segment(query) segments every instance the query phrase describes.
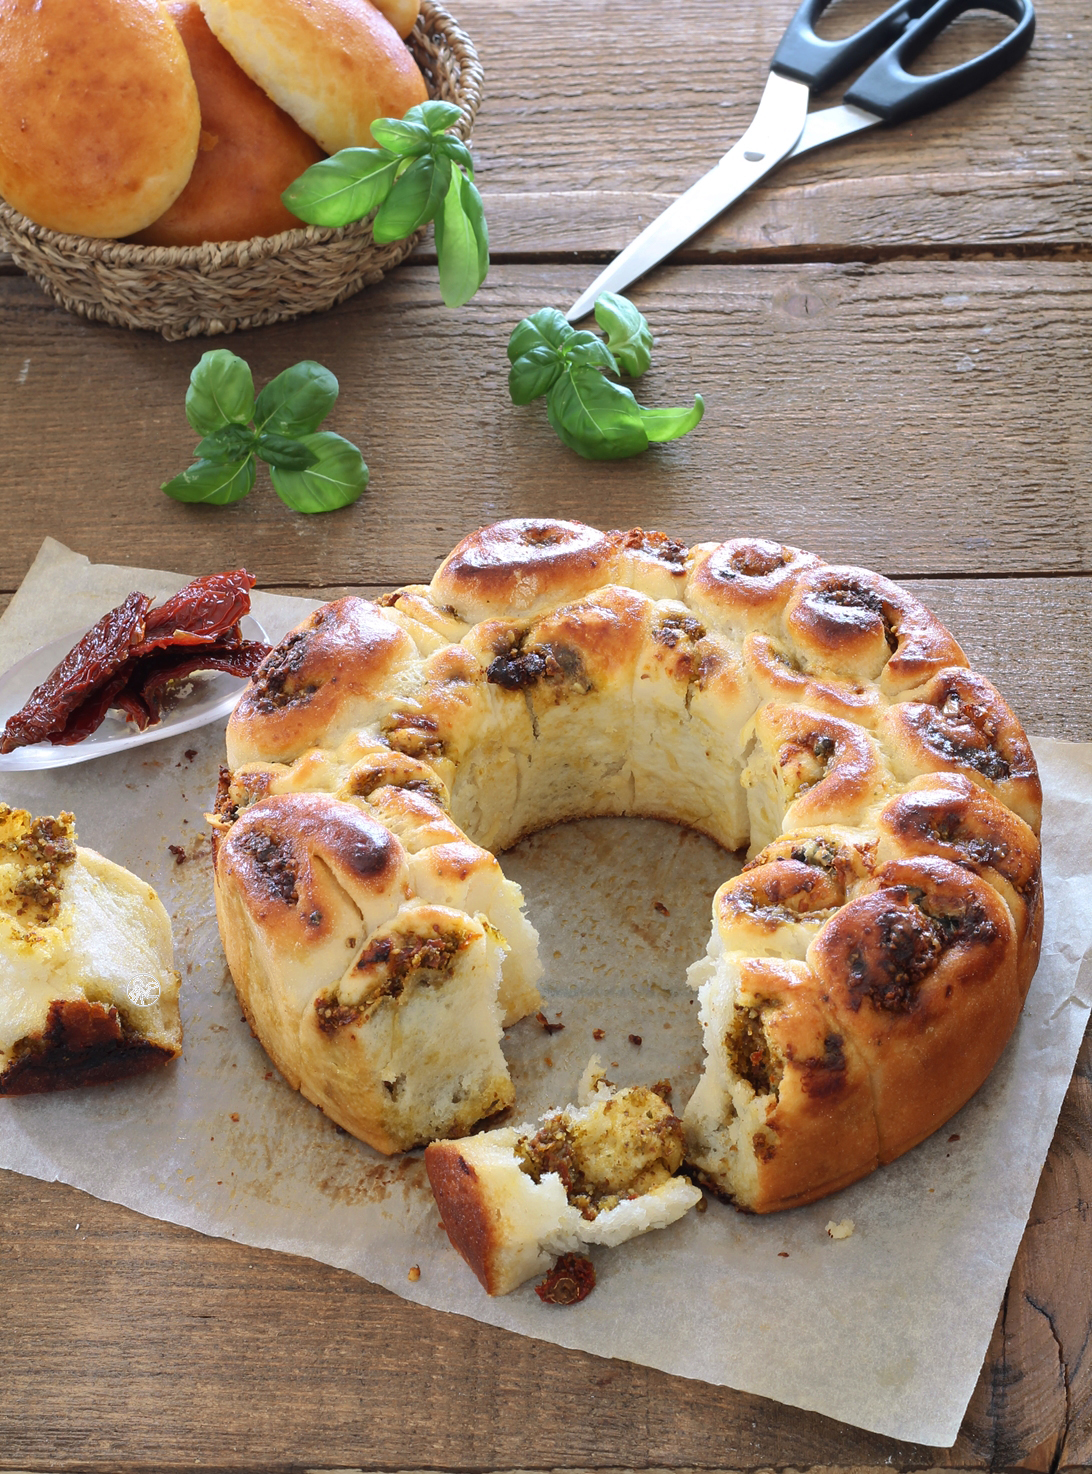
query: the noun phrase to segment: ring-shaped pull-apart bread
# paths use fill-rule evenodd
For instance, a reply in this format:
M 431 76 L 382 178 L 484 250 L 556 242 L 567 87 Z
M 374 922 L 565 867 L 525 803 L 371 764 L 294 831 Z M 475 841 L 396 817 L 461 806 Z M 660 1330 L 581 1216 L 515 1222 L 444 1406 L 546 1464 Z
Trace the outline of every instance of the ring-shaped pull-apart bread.
M 636 814 L 681 822 L 752 858 L 716 895 L 709 952 L 690 969 L 705 1035 L 705 1072 L 682 1117 L 691 1173 L 741 1207 L 761 1213 L 802 1204 L 841 1188 L 920 1142 L 963 1105 L 988 1075 L 1016 1023 L 1037 960 L 1042 921 L 1039 778 L 1026 736 L 999 693 L 971 670 L 953 637 L 911 594 L 879 575 L 751 538 L 689 547 L 654 531 L 602 532 L 575 522 L 509 520 L 469 535 L 430 581 L 371 601 L 350 597 L 322 606 L 279 644 L 247 688 L 227 728 L 228 759 L 216 813 L 216 895 L 224 946 L 246 1015 L 283 1075 L 343 1127 L 385 1153 L 463 1134 L 514 1098 L 501 1047 L 502 1029 L 539 1006 L 536 935 L 494 856 L 531 830 L 574 817 Z

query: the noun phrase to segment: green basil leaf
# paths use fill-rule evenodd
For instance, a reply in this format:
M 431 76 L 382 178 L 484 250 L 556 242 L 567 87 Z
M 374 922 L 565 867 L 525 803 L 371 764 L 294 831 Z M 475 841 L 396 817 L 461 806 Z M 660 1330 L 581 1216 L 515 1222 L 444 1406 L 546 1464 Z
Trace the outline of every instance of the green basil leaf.
M 231 423 L 248 423 L 254 414 L 254 384 L 247 362 L 224 348 L 205 352 L 192 371 L 185 401 L 185 411 L 191 427 L 200 435 L 208 435 Z
M 586 459 L 607 460 L 627 458 L 646 450 L 649 443 L 642 421 L 640 408 L 629 390 L 607 379 L 595 368 L 573 367 L 551 387 L 547 402 L 549 420 L 561 441 Z
M 221 464 L 241 461 L 254 449 L 255 433 L 243 424 L 231 423 L 203 438 L 196 447 L 194 453 L 197 458 Z
M 574 366 L 582 366 L 605 369 L 617 376 L 620 372 L 618 364 L 606 343 L 593 333 L 583 331 L 574 333 L 566 342 L 562 351 L 567 361 Z
M 444 134 L 434 140 L 433 156 L 444 155 L 462 167 L 472 181 L 474 177 L 473 159 L 469 149 L 465 143 L 457 137 L 449 134 Z
M 544 343 L 553 348 L 560 349 L 576 332 L 561 312 L 554 308 L 543 308 L 531 316 L 522 320 L 512 332 L 507 349 L 509 359 L 512 363 L 535 346 Z
M 400 177 L 376 215 L 372 225 L 373 238 L 379 244 L 405 239 L 435 216 L 442 203 L 450 183 L 451 163 L 445 156 L 437 163 L 429 156 L 416 159 Z
M 305 436 L 302 442 L 315 456 L 315 464 L 303 471 L 288 470 L 276 466 L 271 468 L 271 478 L 278 496 L 292 509 L 305 513 L 317 513 L 335 510 L 355 502 L 368 484 L 369 474 L 358 448 L 339 435 L 328 431 Z
M 294 471 L 304 471 L 316 463 L 316 454 L 303 441 L 275 433 L 267 433 L 258 436 L 254 448 L 256 454 L 273 467 Z
M 488 238 L 481 198 L 475 187 L 455 165 L 442 209 L 435 216 L 435 237 L 442 299 L 448 307 L 460 307 L 476 293 L 488 270 Z
M 244 460 L 227 464 L 203 460 L 199 460 L 184 472 L 162 485 L 161 490 L 174 499 L 185 503 L 204 503 L 214 505 L 227 505 L 244 499 L 253 488 L 256 471 L 253 455 Z
M 296 437 L 314 432 L 336 403 L 339 391 L 338 382 L 332 373 L 317 362 L 304 360 L 284 371 L 266 385 L 258 397 L 255 413 L 255 420 L 259 431 L 272 431 Z
M 408 119 L 380 118 L 371 122 L 370 129 L 373 140 L 382 148 L 403 157 L 417 157 L 430 152 L 432 145 L 432 132 L 424 122 Z
M 525 405 L 547 393 L 565 370 L 564 361 L 558 351 L 544 341 L 529 348 L 527 353 L 517 358 L 510 369 L 508 381 L 511 400 L 514 404 Z
M 650 442 L 666 442 L 679 438 L 695 428 L 704 415 L 704 402 L 701 395 L 695 395 L 694 405 L 689 408 L 667 409 L 648 409 L 640 407 L 641 419 Z
M 489 245 L 488 228 L 481 195 L 470 177 L 464 177 L 462 188 L 462 200 L 464 212 L 471 221 L 478 247 L 479 287 L 484 280 L 489 270 Z
M 594 311 L 596 320 L 607 335 L 607 341 L 623 372 L 632 378 L 640 377 L 649 367 L 653 344 L 653 338 L 646 319 L 628 299 L 613 293 L 604 293 L 596 300 Z
M 410 108 L 404 115 L 403 122 L 422 122 L 433 135 L 441 135 L 449 128 L 457 124 L 463 118 L 462 110 L 455 104 L 437 100 L 430 100 Z
M 311 166 L 283 192 L 281 198 L 286 208 L 308 224 L 330 227 L 340 227 L 365 217 L 384 201 L 392 186 L 402 158 L 383 149 L 347 148 Z

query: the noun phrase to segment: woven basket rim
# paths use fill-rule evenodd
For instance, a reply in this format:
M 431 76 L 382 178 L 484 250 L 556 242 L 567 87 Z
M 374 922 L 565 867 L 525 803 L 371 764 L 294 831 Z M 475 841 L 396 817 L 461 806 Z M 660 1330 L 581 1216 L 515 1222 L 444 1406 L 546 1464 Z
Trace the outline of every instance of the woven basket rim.
M 110 265 L 153 268 L 178 267 L 196 269 L 211 265 L 243 265 L 286 252 L 300 246 L 347 239 L 369 228 L 370 216 L 342 227 L 301 226 L 270 236 L 256 236 L 241 241 L 207 242 L 193 246 L 147 246 L 116 239 L 57 232 L 35 223 L 0 196 L 0 241 L 5 227 L 67 257 L 76 256 Z M 414 30 L 442 35 L 453 50 L 461 52 L 460 101 L 463 116 L 454 130 L 468 143 L 482 98 L 483 72 L 472 40 L 439 0 L 420 0 L 420 11 Z

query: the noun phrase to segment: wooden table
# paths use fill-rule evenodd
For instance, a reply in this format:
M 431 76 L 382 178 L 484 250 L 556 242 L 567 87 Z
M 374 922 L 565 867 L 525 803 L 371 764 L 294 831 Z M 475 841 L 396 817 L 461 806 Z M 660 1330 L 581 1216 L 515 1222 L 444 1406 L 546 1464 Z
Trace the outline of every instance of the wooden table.
M 706 395 L 706 422 L 689 438 L 621 465 L 582 464 L 554 440 L 540 406 L 517 410 L 507 402 L 505 344 L 515 320 L 545 303 L 567 306 L 602 262 L 718 156 L 746 125 L 791 3 L 732 6 L 708 0 L 639 0 L 613 13 L 581 0 L 458 0 L 487 70 L 487 101 L 475 136 L 495 262 L 482 293 L 462 312 L 443 309 L 427 247 L 407 267 L 329 315 L 230 339 L 262 380 L 303 356 L 329 364 L 343 388 L 331 425 L 363 445 L 373 481 L 359 506 L 314 520 L 292 515 L 267 488 L 230 511 L 183 507 L 159 495 L 158 482 L 186 464 L 194 441 L 181 412 L 187 374 L 203 347 L 88 325 L 56 309 L 11 266 L 0 278 L 1 593 L 11 595 L 47 533 L 98 560 L 202 571 L 245 562 L 266 589 L 322 594 L 423 580 L 466 530 L 502 516 L 540 514 L 663 528 L 684 539 L 764 533 L 904 578 L 956 632 L 973 664 L 998 682 L 1032 732 L 1081 739 L 1092 736 L 1092 505 L 1086 491 L 1092 463 L 1092 127 L 1086 86 L 1092 13 L 1077 0 L 1044 6 L 1032 54 L 1013 73 L 945 112 L 793 163 L 633 292 L 659 339 L 641 398 L 660 405 Z M 976 1392 L 954 1450 L 903 1445 L 763 1400 L 538 1343 L 409 1305 L 345 1272 L 197 1236 L 61 1187 L 0 1173 L 0 1468 L 107 1470 L 340 1468 L 466 1470 L 930 1466 L 1048 1470 L 1092 1464 L 1092 1044 L 1086 1040 Z

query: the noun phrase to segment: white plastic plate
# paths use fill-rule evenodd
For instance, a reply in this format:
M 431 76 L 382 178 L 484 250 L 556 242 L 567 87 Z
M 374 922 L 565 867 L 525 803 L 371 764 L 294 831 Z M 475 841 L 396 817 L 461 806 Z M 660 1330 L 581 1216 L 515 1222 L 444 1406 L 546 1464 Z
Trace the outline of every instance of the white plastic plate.
M 26 771 L 71 765 L 175 736 L 201 726 L 226 719 L 242 694 L 244 679 L 220 671 L 189 675 L 158 723 L 140 732 L 117 712 L 111 710 L 97 731 L 80 743 L 69 746 L 55 746 L 45 741 L 0 755 L 0 771 Z M 82 629 L 38 648 L 0 676 L 0 730 L 87 631 Z M 265 630 L 251 615 L 240 622 L 244 640 L 269 642 Z

